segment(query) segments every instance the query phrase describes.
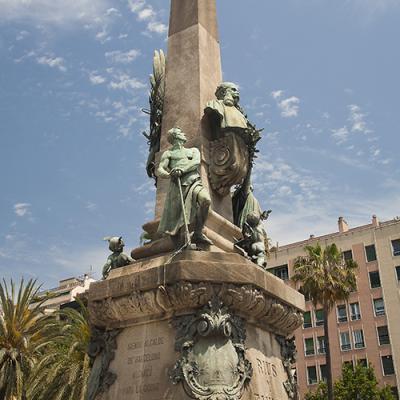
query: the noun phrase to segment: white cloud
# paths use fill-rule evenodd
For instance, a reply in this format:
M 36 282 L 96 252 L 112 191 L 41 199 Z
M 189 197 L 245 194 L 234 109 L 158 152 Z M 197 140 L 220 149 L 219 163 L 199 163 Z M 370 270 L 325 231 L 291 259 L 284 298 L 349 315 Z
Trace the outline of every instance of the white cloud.
M 273 91 L 271 94 L 271 96 L 275 99 L 276 99 L 280 98 L 283 94 L 284 93 L 283 90 L 275 90 L 277 91 Z
M 95 211 L 97 208 L 97 204 L 96 204 L 92 202 L 88 201 L 87 203 L 86 201 L 85 208 L 90 211 Z
M 90 23 L 91 24 L 101 23 L 106 12 L 110 8 L 107 0 L 23 0 L 0 0 L 0 20 L 22 20 L 34 23 L 48 23 L 58 25 L 64 25 L 76 22 Z
M 130 75 L 123 73 L 118 74 L 120 75 L 115 76 L 113 80 L 110 82 L 109 86 L 111 89 L 118 90 L 131 91 L 137 89 L 142 89 L 147 87 L 147 85 L 146 85 L 135 78 L 133 77 L 128 76 Z
M 146 2 L 147 1 L 141 0 L 128 0 L 129 7 L 132 12 L 136 13 L 140 11 L 144 6 L 145 8 Z
M 108 52 L 105 53 L 105 57 L 111 62 L 116 63 L 127 64 L 132 62 L 133 61 L 140 55 L 140 51 L 136 49 L 131 49 L 131 50 L 124 52 L 123 52 L 119 50 Z
M 89 75 L 89 79 L 92 84 L 94 85 L 98 85 L 103 83 L 106 82 L 106 78 L 98 74 L 97 73 L 96 71 L 92 71 Z
M 147 26 L 148 31 L 160 34 L 162 34 L 166 33 L 168 28 L 167 27 L 166 25 L 160 22 L 154 21 L 150 22 L 149 22 Z
M 30 214 L 30 210 L 31 204 L 29 203 L 16 203 L 14 206 L 14 210 L 15 214 L 19 217 L 23 217 Z
M 339 144 L 343 143 L 348 140 L 349 132 L 346 126 L 343 127 L 338 129 L 333 129 L 332 132 L 332 136 L 335 141 Z
M 111 40 L 111 36 L 109 36 L 108 32 L 105 27 L 102 30 L 97 33 L 96 32 L 95 38 L 103 44 Z
M 299 107 L 300 99 L 294 96 L 293 96 L 278 102 L 278 106 L 281 110 L 281 116 L 285 118 L 297 117 L 299 112 Z
M 279 109 L 281 110 L 281 117 L 288 118 L 297 117 L 299 113 L 299 109 L 300 99 L 297 97 L 293 96 L 283 99 L 284 91 L 282 90 L 277 90 L 272 92 L 271 91 L 271 95 L 275 100 Z
M 61 57 L 45 56 L 41 56 L 36 59 L 36 60 L 39 64 L 44 65 L 46 65 L 52 68 L 58 68 L 61 72 L 65 72 L 68 70 L 67 69 L 64 64 L 65 62 L 63 58 Z
M 137 14 L 139 20 L 141 21 L 150 19 L 155 17 L 155 13 L 153 9 L 150 7 L 146 7 L 148 8 L 141 9 Z
M 105 15 L 109 16 L 113 16 L 120 17 L 121 15 L 120 11 L 117 9 L 113 7 L 108 9 L 107 9 L 105 13 Z
M 24 39 L 29 36 L 30 36 L 30 33 L 24 30 L 23 30 L 21 31 L 20 31 L 16 37 L 16 40 L 19 41 L 23 40 Z
M 351 125 L 351 131 L 354 132 L 369 133 L 371 132 L 368 128 L 365 120 L 366 114 L 362 113 L 361 108 L 357 105 L 353 104 L 348 106 L 349 112 L 350 113 L 349 117 L 349 121 Z
M 168 28 L 163 22 L 161 22 L 157 12 L 144 0 L 128 0 L 128 4 L 130 9 L 132 13 L 136 14 L 138 21 L 148 21 L 145 33 L 149 34 L 156 33 L 161 35 L 166 33 Z

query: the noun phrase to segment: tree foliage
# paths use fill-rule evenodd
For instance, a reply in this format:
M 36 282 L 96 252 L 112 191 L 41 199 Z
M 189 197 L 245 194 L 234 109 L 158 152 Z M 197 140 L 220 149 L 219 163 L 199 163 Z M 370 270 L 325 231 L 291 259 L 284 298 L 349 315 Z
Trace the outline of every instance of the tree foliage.
M 46 334 L 48 327 L 46 323 L 46 319 L 41 312 L 41 302 L 31 305 L 39 290 L 34 280 L 30 280 L 25 284 L 24 280 L 21 280 L 18 290 L 12 280 L 9 286 L 4 280 L 0 285 L 0 398 L 7 400 L 25 400 L 27 383 L 31 370 L 40 357 L 40 347 L 46 339 Z
M 395 400 L 395 398 L 391 392 L 390 387 L 380 388 L 373 369 L 371 366 L 366 367 L 360 364 L 358 364 L 354 369 L 352 365 L 344 365 L 342 371 L 342 377 L 335 384 L 334 390 L 335 400 Z
M 292 280 L 296 282 L 300 282 L 302 286 L 302 292 L 309 297 L 315 307 L 321 305 L 324 312 L 324 325 L 327 373 L 327 399 L 333 400 L 333 390 L 329 334 L 328 317 L 329 313 L 337 301 L 343 300 L 347 300 L 350 294 L 356 287 L 356 280 L 355 271 L 358 265 L 352 260 L 344 260 L 341 252 L 334 243 L 323 248 L 319 243 L 314 246 L 309 245 L 304 248 L 306 255 L 297 258 L 294 265 L 294 273 Z
M 91 332 L 88 320 L 88 315 L 86 307 L 80 302 L 80 312 L 73 309 L 65 309 L 57 313 L 57 323 L 52 331 L 51 340 L 43 350 L 43 356 L 34 368 L 28 392 L 29 400 L 45 400 L 49 399 L 60 400 L 84 400 L 86 396 L 87 383 L 90 371 L 90 359 L 86 352 L 90 340 Z
M 386 386 L 382 388 L 378 387 L 378 382 L 375 375 L 374 370 L 370 365 L 368 367 L 358 364 L 355 368 L 351 365 L 344 364 L 342 370 L 342 375 L 340 379 L 335 382 L 334 389 L 334 400 L 395 400 L 395 398 L 391 391 L 390 387 Z M 305 396 L 305 400 L 327 400 L 327 386 L 325 382 L 321 382 L 315 391 L 307 393 Z
M 38 294 L 39 288 L 33 279 L 26 283 L 22 280 L 17 290 L 13 281 L 8 285 L 4 280 L 0 287 L 0 400 L 85 400 L 87 385 L 91 364 L 89 357 L 86 352 L 90 339 L 91 333 L 88 321 L 88 312 L 84 305 L 80 302 L 80 312 L 73 309 L 66 309 L 46 316 L 43 311 L 43 303 L 47 300 L 48 296 L 39 299 Z
M 295 262 L 294 269 L 294 274 L 292 278 L 295 282 L 301 282 L 303 293 L 309 296 L 315 307 L 319 304 L 328 306 L 331 310 L 336 302 L 342 300 L 347 300 L 350 294 L 356 287 L 356 280 L 355 271 L 358 265 L 352 260 L 344 260 L 340 251 L 334 243 L 323 248 L 319 243 L 316 246 L 305 246 L 306 255 L 298 257 Z

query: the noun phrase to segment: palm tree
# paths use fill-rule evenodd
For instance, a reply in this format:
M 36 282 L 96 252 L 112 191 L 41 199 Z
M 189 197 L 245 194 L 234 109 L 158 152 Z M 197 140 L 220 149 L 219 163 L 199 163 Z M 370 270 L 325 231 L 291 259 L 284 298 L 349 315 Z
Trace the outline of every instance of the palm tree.
M 45 322 L 45 318 L 41 312 L 42 300 L 33 305 L 39 289 L 36 285 L 36 281 L 30 279 L 26 285 L 22 279 L 17 293 L 13 280 L 9 286 L 3 279 L 3 285 L 0 281 L 0 398 L 7 400 L 26 400 L 26 384 L 32 369 L 40 355 L 38 348 L 46 336 L 47 327 Z
M 355 271 L 358 265 L 352 260 L 344 260 L 341 252 L 335 244 L 328 245 L 323 249 L 319 243 L 315 246 L 308 245 L 304 248 L 306 255 L 297 258 L 294 265 L 294 274 L 291 280 L 301 283 L 302 287 L 301 289 L 304 295 L 309 297 L 315 307 L 322 305 L 324 316 L 324 328 L 326 353 L 328 400 L 333 400 L 333 388 L 331 364 L 331 358 L 329 342 L 329 335 L 328 316 L 337 301 L 347 300 L 351 292 L 356 289 L 356 280 Z
M 87 350 L 91 336 L 91 332 L 88 320 L 88 312 L 85 306 L 78 300 L 80 307 L 80 311 L 70 308 L 63 309 L 57 313 L 58 321 L 58 326 L 54 331 L 50 341 L 45 344 L 42 348 L 43 352 L 43 356 L 36 366 L 31 380 L 28 395 L 29 400 L 83 400 L 86 398 L 87 384 L 91 366 L 90 358 L 87 354 Z

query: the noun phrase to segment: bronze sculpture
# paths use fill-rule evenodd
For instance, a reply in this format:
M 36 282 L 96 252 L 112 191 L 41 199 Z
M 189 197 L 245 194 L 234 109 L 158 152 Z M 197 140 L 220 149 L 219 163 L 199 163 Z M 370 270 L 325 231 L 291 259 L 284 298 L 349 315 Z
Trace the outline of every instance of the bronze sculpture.
M 212 244 L 211 240 L 204 235 L 203 230 L 208 215 L 211 202 L 210 196 L 207 190 L 203 185 L 199 172 L 200 162 L 201 162 L 200 151 L 196 148 L 185 148 L 184 145 L 187 140 L 185 135 L 180 128 L 174 128 L 168 131 L 168 140 L 172 147 L 171 149 L 166 151 L 162 154 L 159 166 L 157 170 L 157 177 L 165 179 L 170 179 L 169 189 L 167 195 L 161 220 L 159 225 L 158 232 L 166 234 L 175 237 L 180 233 L 181 228 L 186 227 L 185 219 L 187 219 L 187 224 L 193 225 L 193 235 L 191 239 L 194 243 L 199 243 Z M 184 207 L 182 207 L 181 200 L 181 189 L 184 202 Z

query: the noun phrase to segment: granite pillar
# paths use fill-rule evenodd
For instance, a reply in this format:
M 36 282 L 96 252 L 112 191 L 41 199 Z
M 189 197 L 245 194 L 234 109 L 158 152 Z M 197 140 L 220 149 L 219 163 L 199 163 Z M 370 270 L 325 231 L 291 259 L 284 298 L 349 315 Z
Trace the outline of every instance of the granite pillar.
M 207 102 L 214 98 L 215 90 L 222 80 L 220 48 L 218 34 L 216 7 L 216 0 L 171 0 L 171 7 L 166 68 L 166 78 L 165 99 L 163 116 L 160 153 L 164 151 L 169 147 L 167 140 L 167 132 L 172 128 L 178 126 L 187 134 L 188 146 L 198 147 L 202 155 L 202 162 L 201 173 L 203 182 L 208 188 L 208 170 L 207 165 L 208 151 L 208 132 L 207 121 L 203 121 L 204 108 Z M 232 210 L 229 196 L 223 198 L 212 193 L 212 209 L 232 222 Z M 159 219 L 162 213 L 164 201 L 169 184 L 168 180 L 159 179 L 158 183 L 155 212 L 155 218 Z

